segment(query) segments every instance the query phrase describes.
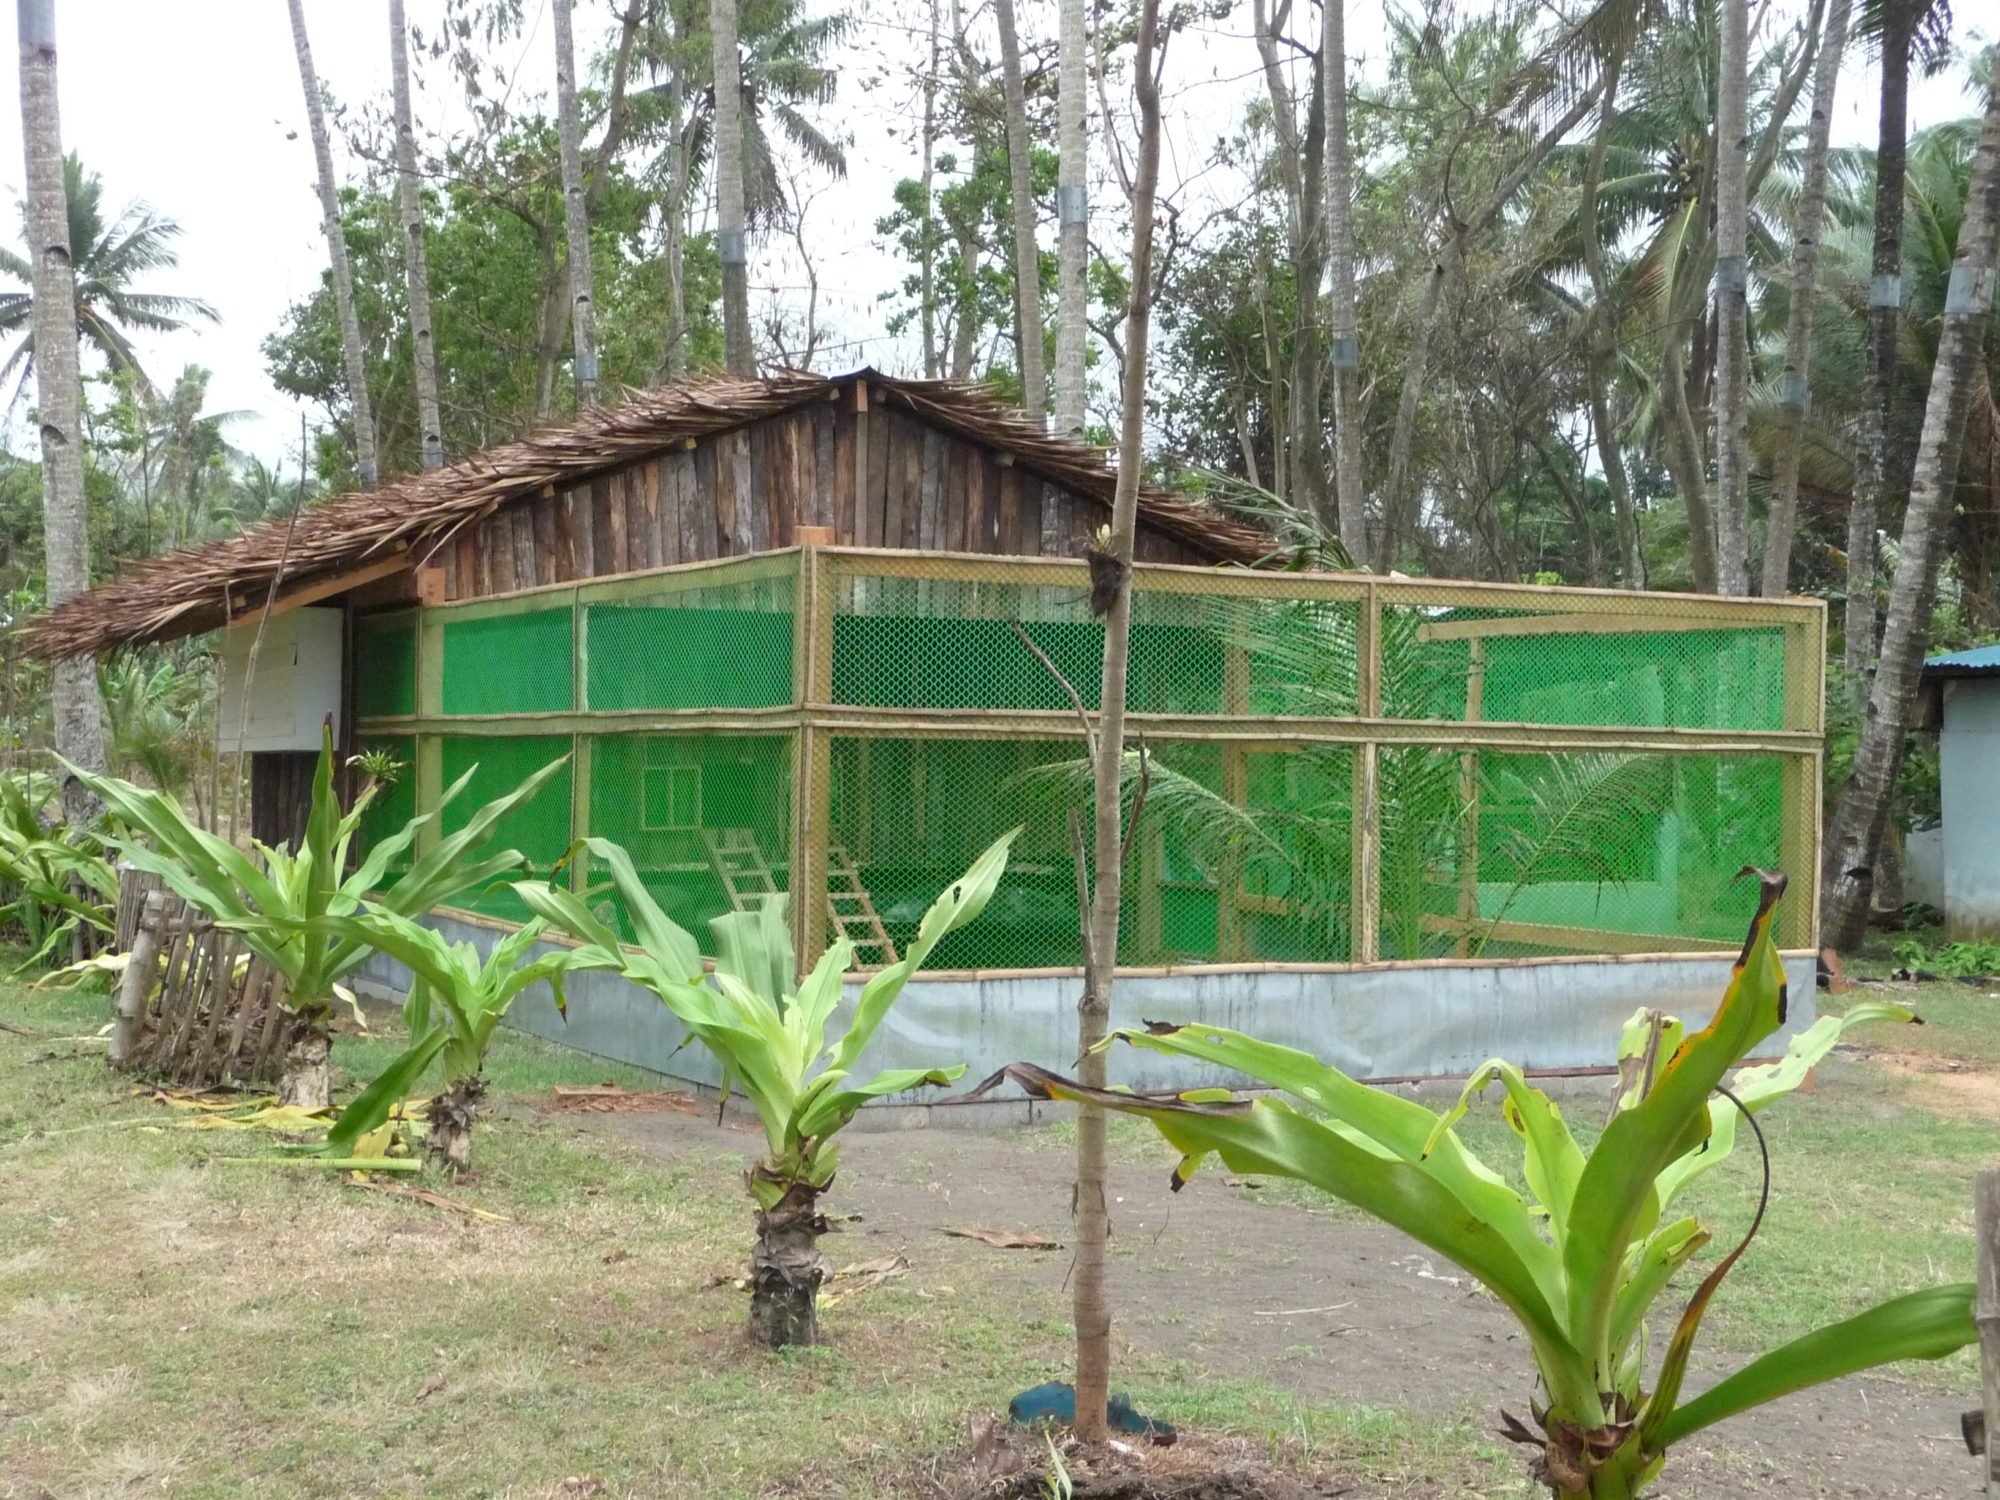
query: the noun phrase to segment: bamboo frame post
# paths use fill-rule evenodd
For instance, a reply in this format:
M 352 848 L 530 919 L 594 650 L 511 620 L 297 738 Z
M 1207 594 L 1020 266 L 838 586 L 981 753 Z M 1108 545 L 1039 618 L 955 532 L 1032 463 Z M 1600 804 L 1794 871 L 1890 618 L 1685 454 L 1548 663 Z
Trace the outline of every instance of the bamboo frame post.
M 416 614 L 416 648 L 417 656 L 416 709 L 420 720 L 441 718 L 443 714 L 443 640 L 446 617 L 439 611 L 421 607 Z M 419 814 L 436 811 L 443 791 L 442 778 L 441 741 L 436 731 L 415 734 L 414 807 Z M 435 847 L 440 837 L 439 818 L 430 817 L 418 828 L 414 852 L 420 857 Z
M 1790 878 L 1789 898 L 1779 916 L 1784 944 L 1799 948 L 1817 947 L 1823 771 L 1823 749 L 1816 748 L 1808 754 L 1787 756 L 1783 762 L 1780 864 Z M 1784 629 L 1784 729 L 1824 732 L 1824 662 L 1826 618 L 1823 606 Z
M 1473 928 L 1480 916 L 1478 902 L 1481 853 L 1479 751 L 1469 750 L 1459 756 L 1459 792 L 1462 805 L 1460 843 L 1458 854 L 1458 916 L 1461 923 L 1454 950 L 1457 957 L 1470 958 Z M 1483 714 L 1483 690 L 1486 655 L 1486 638 L 1473 636 L 1468 642 L 1469 649 L 1464 721 L 1478 722 Z
M 588 889 L 590 866 L 588 851 L 580 844 L 590 833 L 592 736 L 581 727 L 572 736 L 570 823 L 571 844 L 575 852 L 568 869 L 572 891 L 581 897 Z M 570 589 L 572 652 L 572 711 L 583 715 L 590 710 L 587 604 L 579 587 Z
M 1217 873 L 1217 906 L 1216 957 L 1222 961 L 1238 961 L 1244 956 L 1245 940 L 1242 905 L 1243 885 L 1243 862 L 1240 849 L 1233 840 L 1225 851 Z M 1248 651 L 1239 645 L 1225 644 L 1223 660 L 1223 710 L 1226 716 L 1247 717 L 1250 709 L 1250 664 Z M 1241 745 L 1228 744 L 1222 750 L 1222 794 L 1232 807 L 1243 810 L 1248 804 L 1248 753 Z
M 795 950 L 800 979 L 809 971 L 828 941 L 829 926 L 826 895 L 830 814 L 831 746 L 829 734 L 813 725 L 806 708 L 832 699 L 834 596 L 822 547 L 810 541 L 800 549 L 795 615 L 794 694 L 801 711 L 796 750 L 789 887 Z
M 1380 902 L 1378 774 L 1378 743 L 1371 738 L 1355 747 L 1353 769 L 1350 885 L 1352 914 L 1351 957 L 1354 962 L 1373 963 L 1380 959 Z M 1356 637 L 1357 711 L 1360 718 L 1372 721 L 1381 718 L 1380 669 L 1381 599 L 1378 585 L 1371 580 L 1359 608 Z
M 1976 1451 L 1984 1451 L 1985 1493 L 1989 1500 L 2000 1500 L 2000 1442 L 1994 1439 L 2000 1432 L 2000 1166 L 1982 1170 L 1975 1179 L 1975 1219 L 1978 1261 L 1974 1317 L 1979 1334 L 1983 1381 L 1983 1433 Z M 1968 1443 L 1971 1447 L 1970 1423 L 1973 1414 L 1968 1414 Z

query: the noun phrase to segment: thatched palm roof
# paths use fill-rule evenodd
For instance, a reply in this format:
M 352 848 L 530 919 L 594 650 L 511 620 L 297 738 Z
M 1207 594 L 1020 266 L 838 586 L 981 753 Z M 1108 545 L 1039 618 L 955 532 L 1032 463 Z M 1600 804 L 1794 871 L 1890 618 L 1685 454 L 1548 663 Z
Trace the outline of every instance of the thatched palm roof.
M 280 598 L 293 598 L 375 566 L 418 566 L 463 527 L 548 486 L 563 488 L 673 446 L 759 422 L 827 398 L 837 389 L 865 378 L 874 396 L 945 432 L 1007 454 L 1028 471 L 1109 506 L 1116 477 L 1101 449 L 1054 437 L 979 387 L 957 382 L 900 380 L 863 370 L 835 378 L 792 373 L 763 379 L 702 377 L 629 394 L 628 399 L 440 469 L 400 478 L 373 492 L 343 494 L 308 510 L 295 522 L 274 518 L 240 535 L 145 561 L 23 627 L 25 650 L 41 657 L 96 655 L 211 629 L 265 602 L 276 579 Z M 1220 562 L 1255 563 L 1271 546 L 1259 531 L 1150 485 L 1139 496 L 1141 519 Z

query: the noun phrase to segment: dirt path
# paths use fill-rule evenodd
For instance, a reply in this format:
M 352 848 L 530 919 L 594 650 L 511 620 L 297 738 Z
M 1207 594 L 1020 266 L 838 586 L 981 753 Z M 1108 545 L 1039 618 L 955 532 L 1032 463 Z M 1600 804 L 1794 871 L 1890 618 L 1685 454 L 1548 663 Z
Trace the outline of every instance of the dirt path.
M 1391 1229 L 1307 1211 L 1231 1184 L 1223 1171 L 1204 1172 L 1178 1196 L 1168 1191 L 1169 1160 L 1160 1150 L 1117 1150 L 1112 1267 L 1118 1336 L 1127 1354 L 1185 1360 L 1219 1380 L 1253 1379 L 1316 1400 L 1489 1420 L 1503 1403 L 1525 1416 L 1531 1358 L 1506 1311 L 1454 1268 Z M 983 1305 L 1030 1321 L 1067 1321 L 1067 1252 L 1001 1251 L 939 1233 L 946 1224 L 1023 1229 L 1061 1240 L 1068 1230 L 1067 1153 L 1061 1143 L 1008 1134 L 926 1130 L 852 1135 L 842 1140 L 844 1169 L 833 1207 L 863 1218 L 826 1246 L 836 1264 L 903 1251 L 921 1287 L 975 1288 Z M 1959 1409 L 1974 1401 L 1877 1374 L 1852 1378 L 1719 1427 L 1695 1451 L 1679 1450 L 1661 1500 L 1725 1495 L 1953 1497 L 1969 1494 L 1977 1475 L 1957 1436 Z M 739 1157 L 752 1138 L 685 1115 L 595 1117 L 589 1124 L 667 1155 L 697 1152 Z M 1143 1294 L 1115 1290 L 1119 1281 L 1144 1284 Z

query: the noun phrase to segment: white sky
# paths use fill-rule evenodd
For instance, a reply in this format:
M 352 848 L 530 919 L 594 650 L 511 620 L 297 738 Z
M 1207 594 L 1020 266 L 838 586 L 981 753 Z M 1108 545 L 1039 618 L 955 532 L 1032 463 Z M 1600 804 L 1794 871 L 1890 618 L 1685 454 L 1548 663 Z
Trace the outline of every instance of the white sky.
M 270 386 L 259 347 L 287 306 L 317 286 L 325 261 L 301 92 L 284 0 L 93 0 L 56 6 L 64 143 L 103 177 L 109 210 L 140 197 L 184 226 L 180 266 L 144 288 L 200 297 L 219 309 L 220 323 L 136 341 L 149 371 L 164 384 L 191 361 L 211 368 L 210 409 L 250 412 L 229 434 L 237 446 L 295 467 L 299 408 Z M 827 128 L 850 137 L 848 179 L 819 196 L 808 219 L 822 283 L 822 317 L 844 341 L 817 361 L 828 370 L 868 363 L 908 371 L 915 351 L 880 335 L 879 294 L 899 283 L 907 268 L 879 245 L 874 229 L 897 178 L 915 175 L 914 104 L 908 79 L 927 48 L 928 6 L 913 0 L 864 0 L 843 53 L 841 95 L 823 114 Z M 1162 183 L 1170 185 L 1196 175 L 1260 86 L 1245 2 L 1231 19 L 1175 38 L 1166 93 L 1169 138 Z M 318 74 L 338 99 L 351 105 L 388 98 L 386 7 L 381 0 L 306 0 Z M 1846 69 L 1836 113 L 1836 142 L 1873 141 L 1874 71 L 1856 58 Z M 524 0 L 532 31 L 517 51 L 519 98 L 548 93 L 554 78 L 546 0 Z M 802 274 L 778 246 L 753 247 L 753 296 L 803 305 Z M 1360 77 L 1377 76 L 1386 28 L 1380 4 L 1350 0 L 1349 43 Z M 1971 110 L 1954 76 L 1912 85 L 1912 125 L 1921 126 Z M 17 109 L 0 110 L 0 191 L 10 203 L 20 197 L 22 153 Z M 434 68 L 416 105 L 421 129 L 456 115 L 456 85 Z M 613 0 L 578 0 L 579 52 L 600 50 L 610 35 Z M 1020 19 L 1025 44 L 1055 34 L 1054 0 L 1023 0 Z M 407 0 L 411 22 L 427 29 L 442 11 L 442 0 Z M 1093 182 L 1094 211 L 1115 196 L 1108 182 Z M 0 213 L 1 233 L 19 239 L 12 208 Z M 13 41 L 13 6 L 4 6 L 6 42 Z M 1093 166 L 1103 169 L 1101 137 L 1096 137 Z

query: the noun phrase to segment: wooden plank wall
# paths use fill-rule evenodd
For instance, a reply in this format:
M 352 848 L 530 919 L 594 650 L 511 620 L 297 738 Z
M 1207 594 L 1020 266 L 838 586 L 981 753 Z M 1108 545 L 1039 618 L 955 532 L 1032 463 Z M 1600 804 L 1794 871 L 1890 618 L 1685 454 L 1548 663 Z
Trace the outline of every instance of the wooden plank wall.
M 788 547 L 800 525 L 830 528 L 839 545 L 1028 556 L 1077 557 L 1109 512 L 1096 501 L 1045 481 L 984 448 L 882 407 L 858 415 L 844 398 L 707 438 L 564 489 L 519 501 L 463 531 L 440 552 L 447 599 L 483 597 L 521 589 Z M 1141 523 L 1136 550 L 1141 561 L 1200 563 L 1208 560 L 1182 542 Z

